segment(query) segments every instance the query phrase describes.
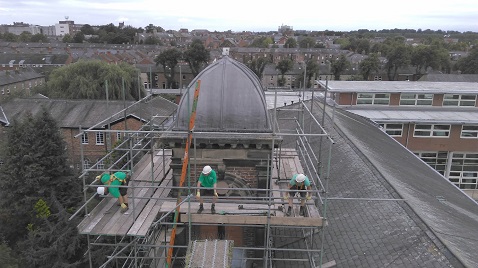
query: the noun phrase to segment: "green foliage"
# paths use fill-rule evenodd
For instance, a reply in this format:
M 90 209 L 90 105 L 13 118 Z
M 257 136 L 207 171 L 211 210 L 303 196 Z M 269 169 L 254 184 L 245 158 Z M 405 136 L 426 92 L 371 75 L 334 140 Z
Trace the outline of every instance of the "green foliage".
M 149 24 L 149 25 L 145 27 L 145 32 L 148 33 L 153 33 L 155 29 L 158 32 L 163 32 L 165 31 L 162 27 L 153 25 L 154 24 Z
M 36 217 L 39 218 L 44 219 L 48 218 L 51 214 L 51 213 L 50 209 L 45 201 L 44 201 L 41 197 L 35 205 L 34 208 L 36 212 Z
M 0 244 L 0 259 L 1 267 L 8 268 L 18 268 L 18 262 L 16 258 L 13 255 L 12 249 L 4 242 L 3 242 L 1 243 Z
M 145 39 L 144 44 L 149 45 L 162 45 L 162 43 L 159 38 L 158 38 L 154 36 L 149 36 Z
M 305 87 L 310 88 L 311 86 L 311 82 L 310 82 L 313 76 L 318 74 L 319 70 L 319 66 L 317 62 L 314 60 L 308 60 L 306 63 L 306 75 L 307 79 Z
M 4 41 L 9 42 L 17 42 L 18 40 L 18 39 L 17 35 L 16 35 L 12 33 L 6 32 L 8 33 L 4 33 L 3 36 Z
M 39 33 L 37 34 L 35 34 L 31 36 L 31 38 L 30 42 L 34 42 L 38 43 L 42 42 L 43 43 L 48 43 L 49 41 L 46 35 Z
M 126 63 L 114 64 L 109 64 L 102 61 L 96 60 L 94 61 L 81 61 L 56 69 L 50 74 L 45 91 L 41 93 L 52 98 L 79 99 L 106 99 L 106 91 L 110 100 L 123 100 L 123 79 L 124 81 L 124 91 L 126 100 L 138 100 L 146 95 L 142 85 L 138 85 L 138 70 Z M 138 86 L 142 87 L 138 90 Z
M 254 47 L 267 48 L 269 47 L 269 45 L 273 44 L 273 41 L 271 37 L 263 36 L 264 37 L 259 37 L 253 40 L 252 45 L 251 43 L 250 47 Z
M 80 30 L 84 35 L 92 35 L 96 34 L 95 30 L 94 29 L 91 25 L 87 24 L 86 24 L 82 26 Z
M 62 37 L 62 42 L 65 43 L 72 43 L 73 41 L 73 37 L 69 34 L 65 34 L 63 38 Z
M 188 48 L 184 53 L 184 58 L 188 63 L 194 76 L 197 76 L 202 69 L 204 69 L 208 62 L 210 57 L 210 52 L 206 49 L 201 40 L 197 39 L 194 39 L 191 44 Z
M 363 80 L 369 80 L 369 78 L 370 74 L 378 72 L 380 69 L 380 63 L 378 55 L 375 53 L 371 53 L 371 54 L 361 62 L 360 61 L 359 68 L 360 72 L 363 77 Z
M 350 68 L 350 62 L 349 62 L 344 54 L 341 54 L 337 60 L 333 60 L 331 63 L 331 71 L 334 76 L 335 81 L 336 80 L 340 80 L 340 76 L 343 72 L 349 68 Z
M 173 88 L 175 87 L 174 82 L 175 68 L 182 57 L 182 52 L 175 48 L 172 48 L 170 49 L 165 50 L 158 55 L 155 60 L 157 66 L 160 65 L 163 67 L 164 75 L 167 81 L 167 85 L 165 85 L 169 88 Z
M 459 70 L 464 74 L 478 74 L 478 47 L 474 47 L 470 52 L 468 56 L 463 58 L 459 59 L 455 66 L 455 69 Z
M 261 58 L 253 59 L 252 60 L 247 62 L 246 65 L 257 75 L 259 79 L 262 79 L 264 69 L 267 64 L 270 63 L 269 59 L 267 58 L 259 57 Z
M 19 36 L 19 40 L 20 42 L 24 42 L 26 43 L 31 41 L 32 34 L 29 32 L 26 31 L 22 32 Z
M 81 184 L 68 165 L 64 142 L 58 124 L 44 108 L 40 114 L 27 116 L 22 122 L 14 121 L 6 134 L 8 139 L 5 157 L 5 164 L 1 167 L 0 178 L 0 196 L 4 197 L 0 201 L 0 236 L 5 237 L 9 244 L 21 254 L 24 263 L 21 267 L 64 267 L 68 264 L 73 264 L 82 259 L 83 252 L 79 249 L 81 240 L 77 233 L 76 226 L 79 222 L 73 221 L 68 221 L 68 215 L 65 208 L 76 207 L 82 199 Z
M 292 70 L 293 66 L 293 61 L 290 59 L 286 58 L 278 62 L 276 68 L 280 73 L 281 75 L 281 79 L 278 80 L 279 86 L 283 86 L 285 83 L 285 73 L 286 73 L 291 70 Z
M 310 37 L 307 37 L 303 39 L 299 42 L 299 47 L 302 48 L 312 48 L 316 46 L 316 40 Z
M 287 39 L 284 45 L 285 48 L 296 48 L 297 46 L 297 41 L 293 38 L 291 37 Z
M 83 33 L 81 32 L 79 32 L 75 34 L 72 41 L 75 43 L 83 43 L 85 39 L 85 37 Z
M 392 81 L 396 79 L 398 73 L 398 69 L 404 67 L 408 66 L 411 62 L 411 53 L 412 49 L 410 45 L 405 44 L 405 39 L 400 36 L 392 38 L 389 38 L 384 41 L 384 45 L 382 47 L 384 53 L 387 59 L 386 67 L 387 71 L 388 80 Z

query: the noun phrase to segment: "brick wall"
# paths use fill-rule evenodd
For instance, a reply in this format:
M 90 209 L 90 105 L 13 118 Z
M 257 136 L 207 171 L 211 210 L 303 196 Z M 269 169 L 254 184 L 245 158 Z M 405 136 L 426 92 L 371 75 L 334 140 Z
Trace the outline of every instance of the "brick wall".
M 257 171 L 255 167 L 247 167 L 239 166 L 241 167 L 229 166 L 226 168 L 226 172 L 237 175 L 245 180 L 249 187 L 253 188 L 257 188 L 258 187 L 257 180 Z

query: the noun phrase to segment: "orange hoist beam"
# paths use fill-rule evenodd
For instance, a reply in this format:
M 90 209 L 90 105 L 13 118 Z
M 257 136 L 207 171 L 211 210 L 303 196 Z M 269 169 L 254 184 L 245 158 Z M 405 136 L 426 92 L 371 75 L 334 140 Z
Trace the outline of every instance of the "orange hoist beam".
M 196 115 L 196 111 L 199 94 L 200 88 L 200 79 L 196 83 L 194 94 L 193 104 L 189 121 L 189 128 L 184 155 L 181 174 L 180 180 L 179 187 L 183 187 L 187 175 L 187 171 L 189 160 L 189 148 L 191 144 L 192 136 L 192 132 L 194 128 Z M 181 188 L 179 188 L 177 199 L 176 208 L 174 216 L 173 227 L 170 240 L 170 246 L 168 250 L 167 261 L 167 266 L 165 267 L 170 267 L 172 259 L 174 242 L 175 242 L 175 238 L 177 225 L 177 221 L 179 216 L 181 199 Z

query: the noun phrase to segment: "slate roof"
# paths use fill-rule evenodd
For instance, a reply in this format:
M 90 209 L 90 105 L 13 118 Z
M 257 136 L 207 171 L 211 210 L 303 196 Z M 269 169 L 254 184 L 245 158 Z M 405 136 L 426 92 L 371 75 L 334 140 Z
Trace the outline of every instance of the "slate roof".
M 70 100 L 41 98 L 15 99 L 6 103 L 1 106 L 0 117 L 0 124 L 10 126 L 15 120 L 21 120 L 26 117 L 28 113 L 35 114 L 39 113 L 44 106 L 58 122 L 59 127 L 64 128 L 77 128 L 80 126 L 83 128 L 89 128 L 107 119 L 111 119 L 97 128 L 104 128 L 107 123 L 111 123 L 120 120 L 124 117 L 124 113 L 116 114 L 125 107 L 129 107 L 126 113 L 127 117 L 134 117 L 144 121 L 150 121 L 153 116 L 170 116 L 175 112 L 177 105 L 161 97 L 155 97 L 153 100 L 136 104 L 132 101 L 109 101 L 109 104 L 104 100 Z M 153 122 L 160 123 L 158 118 Z
M 67 53 L 61 54 L 56 54 L 44 53 L 34 54 L 0 53 L 0 64 L 5 64 L 7 67 L 11 60 L 15 60 L 14 65 L 18 65 L 20 61 L 24 60 L 23 64 L 27 65 L 34 64 L 58 64 L 62 65 L 67 63 L 69 56 Z
M 35 79 L 42 78 L 45 76 L 40 74 L 39 74 L 32 69 L 30 68 L 28 69 L 21 69 L 18 73 L 15 71 L 9 71 L 9 73 L 5 72 L 0 72 L 0 86 L 2 86 L 21 82 Z
M 427 74 L 422 76 L 419 80 L 420 81 L 441 82 L 478 82 L 478 75 L 476 74 Z
M 330 175 L 328 181 L 327 225 L 324 230 L 324 255 L 322 263 L 335 262 L 337 267 L 478 267 L 478 204 L 446 179 L 393 139 L 380 130 L 370 120 L 338 108 L 334 117 L 335 127 L 331 126 L 331 117 L 332 109 L 328 106 L 325 126 L 334 141 L 330 165 Z M 300 252 L 276 253 L 277 257 L 307 258 L 307 254 Z M 294 147 L 294 142 L 290 136 L 283 140 L 283 147 Z M 280 111 L 278 117 L 291 117 L 297 114 L 293 111 Z M 319 139 L 315 138 L 311 139 L 315 154 L 319 153 Z M 327 168 L 327 159 L 328 147 L 322 151 L 323 167 Z M 290 267 L 298 262 L 279 262 L 277 267 Z M 315 101 L 314 114 L 317 119 L 323 116 Z M 283 131 L 291 127 L 290 121 L 279 122 Z M 296 241 L 288 247 L 295 248 L 304 243 Z M 316 246 L 320 245 L 321 237 L 320 232 L 316 237 Z M 319 254 L 314 254 L 317 266 L 319 262 Z M 305 125 L 309 126 L 310 118 L 305 118 Z M 279 235 L 287 235 L 284 230 Z

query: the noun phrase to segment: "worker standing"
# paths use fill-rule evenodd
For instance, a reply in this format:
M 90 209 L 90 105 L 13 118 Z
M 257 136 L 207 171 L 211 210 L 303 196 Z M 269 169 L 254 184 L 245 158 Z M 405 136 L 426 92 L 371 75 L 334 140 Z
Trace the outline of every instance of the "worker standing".
M 200 195 L 204 196 L 208 195 L 213 197 L 211 208 L 211 214 L 215 214 L 215 203 L 217 199 L 218 195 L 216 190 L 217 180 L 216 172 L 207 164 L 203 169 L 197 183 L 198 190 L 197 188 L 196 198 L 199 200 L 200 204 L 199 208 L 197 212 L 199 215 L 204 209 L 203 200 Z
M 289 197 L 289 193 L 285 193 L 284 199 L 289 201 L 288 202 L 289 206 L 286 215 L 290 217 L 293 205 L 293 196 L 297 193 L 299 193 L 301 198 L 301 203 L 299 213 L 300 216 L 305 216 L 305 200 L 310 200 L 311 198 L 311 194 L 310 192 L 306 192 L 303 190 L 311 190 L 310 182 L 308 178 L 308 177 L 303 174 L 299 173 L 300 174 L 295 174 L 291 179 L 289 183 L 289 190 L 294 191 L 295 191 L 292 197 Z
M 121 207 L 121 213 L 125 213 L 129 208 L 128 204 L 127 191 L 127 187 L 117 187 L 120 186 L 128 186 L 128 175 L 124 172 L 116 172 L 112 174 L 108 173 L 104 173 L 96 177 L 96 180 L 100 180 L 104 185 L 108 185 L 109 187 L 97 187 L 97 193 L 101 195 L 107 195 L 109 192 L 113 197 L 118 198 L 119 204 Z

